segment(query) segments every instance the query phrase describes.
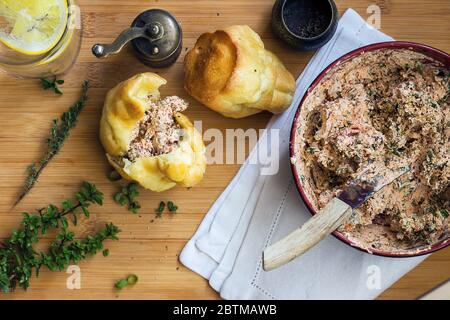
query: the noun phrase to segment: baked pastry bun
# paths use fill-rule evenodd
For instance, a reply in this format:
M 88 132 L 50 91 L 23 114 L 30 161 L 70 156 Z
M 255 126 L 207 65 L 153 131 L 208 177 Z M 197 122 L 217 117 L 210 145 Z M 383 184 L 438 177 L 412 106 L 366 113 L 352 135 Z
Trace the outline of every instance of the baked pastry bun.
M 107 159 L 120 175 L 126 179 L 136 181 L 145 188 L 158 192 L 168 190 L 178 184 L 186 187 L 190 187 L 198 183 L 202 178 L 206 169 L 205 147 L 201 135 L 194 127 L 188 118 L 181 113 L 188 106 L 185 101 L 177 97 L 170 97 L 160 100 L 159 86 L 166 84 L 166 80 L 153 73 L 143 73 L 135 76 L 119 84 L 108 93 L 103 109 L 100 126 L 100 139 L 106 151 Z
M 206 33 L 200 36 L 195 46 L 185 57 L 185 88 L 190 95 L 209 108 L 227 117 L 240 118 L 255 114 L 265 110 L 275 113 L 279 113 L 285 110 L 291 104 L 296 85 L 292 75 L 274 54 L 266 50 L 260 36 L 247 25 L 231 26 L 231 27 L 211 33 Z

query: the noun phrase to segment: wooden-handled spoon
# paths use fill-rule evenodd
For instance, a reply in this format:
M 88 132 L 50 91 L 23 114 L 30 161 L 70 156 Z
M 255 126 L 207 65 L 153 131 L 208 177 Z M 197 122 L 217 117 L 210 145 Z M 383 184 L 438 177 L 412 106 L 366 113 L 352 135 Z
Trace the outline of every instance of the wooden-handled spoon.
M 381 175 L 374 166 L 365 170 L 358 178 L 354 180 L 340 193 L 338 197 L 332 199 L 326 206 L 300 227 L 284 238 L 264 250 L 263 255 L 263 266 L 264 270 L 269 271 L 277 268 L 289 262 L 314 246 L 335 230 L 351 217 L 352 211 L 385 186 L 397 179 L 405 173 L 410 171 L 410 167 L 402 167 L 401 169 L 393 171 L 386 168 Z

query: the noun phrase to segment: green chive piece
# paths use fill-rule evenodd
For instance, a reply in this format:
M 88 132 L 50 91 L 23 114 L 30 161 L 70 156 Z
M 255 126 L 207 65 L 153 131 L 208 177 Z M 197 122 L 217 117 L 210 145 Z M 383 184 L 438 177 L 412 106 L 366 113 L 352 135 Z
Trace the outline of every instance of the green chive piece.
M 133 285 L 137 283 L 138 279 L 138 276 L 134 274 L 132 274 L 127 277 L 127 281 L 129 285 Z
M 126 279 L 122 279 L 120 280 L 115 283 L 115 287 L 118 289 L 122 289 L 126 286 L 128 285 L 128 280 Z

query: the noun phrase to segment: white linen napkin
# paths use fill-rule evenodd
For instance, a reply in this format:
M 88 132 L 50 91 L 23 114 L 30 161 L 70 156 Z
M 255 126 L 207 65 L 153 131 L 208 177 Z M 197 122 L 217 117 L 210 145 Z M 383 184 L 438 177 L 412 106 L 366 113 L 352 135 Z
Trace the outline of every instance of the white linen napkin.
M 290 128 L 297 107 L 301 98 L 311 82 L 327 65 L 340 56 L 356 48 L 372 43 L 393 40 L 390 37 L 372 28 L 353 9 L 348 9 L 341 18 L 335 36 L 315 54 L 297 81 L 297 89 L 291 107 L 284 113 L 271 119 L 264 134 L 236 176 L 210 209 L 193 237 L 187 244 L 180 255 L 180 261 L 187 267 L 209 280 L 211 286 L 225 299 L 373 299 L 426 257 L 406 258 L 387 258 L 370 255 L 353 249 L 331 236 L 327 238 L 314 248 L 290 263 L 274 271 L 266 272 L 262 269 L 261 255 L 264 248 L 286 235 L 310 218 L 310 214 L 306 208 L 295 187 L 290 168 L 288 147 Z M 255 163 L 264 154 L 271 153 L 273 147 L 270 142 L 275 141 L 276 133 L 279 133 L 279 150 L 272 151 L 280 153 L 280 167 L 277 175 L 261 175 L 263 166 Z

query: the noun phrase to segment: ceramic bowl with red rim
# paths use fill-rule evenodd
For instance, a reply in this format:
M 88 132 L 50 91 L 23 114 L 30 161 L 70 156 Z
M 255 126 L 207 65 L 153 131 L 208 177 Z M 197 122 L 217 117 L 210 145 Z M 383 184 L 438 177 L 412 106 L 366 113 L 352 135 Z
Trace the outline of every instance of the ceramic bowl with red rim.
M 426 45 L 411 42 L 393 41 L 369 45 L 359 48 L 344 55 L 336 60 L 323 70 L 312 83 L 304 95 L 296 112 L 292 126 L 290 142 L 290 155 L 291 159 L 297 159 L 296 163 L 290 163 L 297 188 L 301 196 L 313 216 L 317 213 L 312 201 L 305 190 L 297 163 L 302 159 L 298 159 L 300 152 L 298 149 L 300 144 L 297 140 L 299 138 L 297 133 L 299 125 L 303 120 L 301 117 L 302 106 L 318 84 L 327 77 L 333 73 L 337 66 L 367 52 L 388 49 L 396 49 L 409 50 L 420 53 L 432 59 L 445 69 L 450 70 L 450 55 L 442 51 Z M 450 245 L 450 233 L 448 232 L 436 242 L 428 245 L 421 245 L 409 249 L 395 250 L 379 249 L 373 248 L 363 244 L 355 238 L 338 231 L 332 233 L 336 238 L 353 247 L 362 251 L 376 255 L 390 257 L 410 257 L 428 254 L 446 247 Z

